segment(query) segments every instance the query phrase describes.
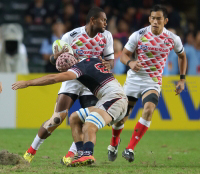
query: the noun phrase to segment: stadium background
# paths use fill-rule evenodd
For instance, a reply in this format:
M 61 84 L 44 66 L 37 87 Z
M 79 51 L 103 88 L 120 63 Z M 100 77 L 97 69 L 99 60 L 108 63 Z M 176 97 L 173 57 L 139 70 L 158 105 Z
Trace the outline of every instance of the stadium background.
M 175 28 L 182 39 L 184 41 L 187 32 L 193 30 L 194 32 L 200 30 L 200 2 L 197 0 L 184 1 L 178 0 L 169 2 L 169 1 L 156 0 L 130 1 L 109 1 L 109 3 L 99 0 L 92 1 L 88 0 L 83 1 L 75 0 L 69 0 L 57 1 L 51 0 L 45 1 L 50 10 L 49 14 L 52 14 L 52 23 L 32 24 L 26 24 L 25 19 L 26 13 L 29 6 L 33 1 L 31 0 L 12 0 L 14 1 L 1 0 L 0 5 L 0 24 L 11 23 L 18 23 L 23 27 L 24 33 L 24 37 L 23 42 L 27 49 L 29 64 L 28 62 L 30 74 L 24 75 L 13 73 L 0 73 L 0 80 L 3 84 L 3 92 L 0 96 L 0 128 L 39 128 L 41 124 L 51 116 L 53 112 L 53 110 L 60 84 L 53 85 L 45 87 L 31 87 L 27 89 L 16 91 L 11 91 L 11 84 L 17 80 L 26 80 L 42 76 L 45 73 L 44 62 L 41 57 L 40 48 L 43 39 L 48 38 L 51 33 L 51 26 L 54 20 L 56 8 L 61 8 L 57 6 L 57 4 L 62 5 L 66 3 L 70 4 L 79 15 L 79 20 L 75 22 L 74 18 L 69 19 L 70 23 L 65 23 L 68 30 L 80 26 L 84 25 L 84 18 L 90 8 L 94 5 L 100 6 L 107 12 L 108 20 L 108 24 L 112 17 L 116 15 L 116 27 L 121 22 L 120 20 L 123 13 L 127 14 L 126 10 L 128 5 L 129 5 L 138 12 L 134 19 L 141 19 L 142 23 L 138 23 L 134 21 L 129 26 L 129 34 L 147 24 L 146 18 L 150 8 L 153 4 L 160 3 L 173 7 L 174 13 L 171 17 L 172 22 L 169 27 Z M 182 92 L 180 96 L 175 96 L 175 84 L 179 78 L 178 74 L 171 76 L 163 77 L 163 83 L 162 92 L 158 106 L 153 116 L 152 124 L 150 129 L 155 130 L 200 130 L 200 78 L 198 75 L 194 76 L 187 76 L 186 85 L 186 89 Z M 138 101 L 130 118 L 125 125 L 125 129 L 133 129 L 142 112 L 142 106 L 141 101 Z M 115 75 L 123 86 L 126 76 L 126 75 Z M 182 20 L 178 20 L 180 25 L 176 25 L 176 19 L 174 22 L 173 17 L 177 17 L 177 12 Z M 70 113 L 79 108 L 79 104 L 77 101 L 70 111 Z M 64 122 L 59 128 L 69 128 Z M 116 34 L 114 38 L 120 36 Z M 104 129 L 110 129 L 108 126 Z

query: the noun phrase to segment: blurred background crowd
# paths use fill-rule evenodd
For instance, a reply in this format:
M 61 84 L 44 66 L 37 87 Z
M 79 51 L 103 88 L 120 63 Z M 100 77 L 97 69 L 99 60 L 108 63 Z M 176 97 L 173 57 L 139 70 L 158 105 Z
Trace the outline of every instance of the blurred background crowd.
M 0 0 L 0 72 L 34 73 L 45 72 L 57 72 L 54 66 L 50 64 L 49 57 L 52 53 L 52 44 L 56 39 L 60 39 L 64 33 L 78 27 L 85 25 L 86 15 L 91 7 L 96 6 L 103 8 L 107 16 L 107 29 L 112 33 L 114 40 L 114 45 L 115 67 L 112 71 L 116 74 L 123 74 L 127 72 L 128 68 L 120 62 L 119 58 L 124 45 L 126 44 L 130 35 L 141 28 L 149 25 L 148 18 L 152 6 L 156 4 L 162 4 L 167 8 L 169 21 L 166 28 L 180 36 L 183 42 L 188 61 L 187 74 L 190 75 L 200 75 L 200 0 L 140 0 Z M 174 51 L 171 51 L 164 71 L 164 75 L 175 75 L 179 73 L 178 66 L 178 58 Z

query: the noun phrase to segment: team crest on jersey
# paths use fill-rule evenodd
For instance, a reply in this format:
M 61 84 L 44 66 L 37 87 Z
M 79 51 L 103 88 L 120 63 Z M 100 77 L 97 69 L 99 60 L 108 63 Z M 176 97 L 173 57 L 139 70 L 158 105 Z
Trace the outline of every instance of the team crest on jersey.
M 76 49 L 76 54 L 82 55 L 83 53 L 84 55 L 84 51 L 80 49 Z
M 101 63 L 98 63 L 93 66 L 98 70 L 103 73 L 109 73 L 105 66 Z
M 174 45 L 174 42 L 172 38 L 167 38 L 164 40 L 164 44 L 167 45 L 167 46 L 171 44 L 172 45 Z
M 144 45 L 139 45 L 139 49 L 141 49 L 145 51 L 148 50 L 148 46 Z
M 100 39 L 99 46 L 104 46 L 104 42 L 101 40 Z

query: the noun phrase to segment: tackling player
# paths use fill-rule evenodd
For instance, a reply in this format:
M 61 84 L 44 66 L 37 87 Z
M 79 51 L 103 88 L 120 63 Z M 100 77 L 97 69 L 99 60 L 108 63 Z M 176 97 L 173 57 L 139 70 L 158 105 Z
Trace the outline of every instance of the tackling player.
M 85 108 L 73 113 L 70 117 L 70 121 L 73 120 L 73 124 L 69 123 L 72 129 L 72 134 L 78 150 L 82 149 L 82 153 L 79 159 L 75 160 L 71 163 L 72 166 L 87 165 L 92 163 L 96 160 L 93 156 L 94 145 L 96 144 L 96 135 L 97 131 L 103 127 L 108 124 L 112 125 L 114 123 L 124 118 L 127 111 L 128 100 L 121 86 L 111 73 L 104 67 L 100 59 L 89 58 L 81 61 L 73 66 L 66 72 L 55 74 L 48 75 L 37 79 L 26 81 L 21 81 L 17 82 L 12 85 L 12 89 L 15 90 L 22 88 L 25 88 L 29 86 L 40 86 L 52 84 L 68 80 L 77 79 L 81 83 L 90 89 L 90 91 L 99 99 L 95 107 Z M 65 112 L 55 112 L 54 121 L 59 122 L 65 116 Z M 81 135 L 83 132 L 83 141 Z M 63 54 L 69 54 L 68 52 Z M 75 120 L 77 121 L 75 124 Z
M 72 47 L 75 57 L 80 59 L 85 58 L 96 58 L 103 54 L 105 61 L 109 62 L 109 66 L 113 67 L 114 63 L 113 39 L 111 33 L 105 29 L 107 25 L 106 20 L 107 20 L 106 15 L 102 9 L 97 7 L 95 7 L 89 10 L 86 21 L 86 26 L 80 27 L 68 32 L 63 36 L 61 40 L 65 41 Z M 32 160 L 36 152 L 44 141 L 63 121 L 68 115 L 68 111 L 78 97 L 82 108 L 86 108 L 90 106 L 94 106 L 97 102 L 97 98 L 83 85 L 79 81 L 75 80 L 68 81 L 63 82 L 59 92 L 56 104 L 54 113 L 51 118 L 42 124 L 34 140 L 29 148 L 24 155 L 24 159 L 30 163 Z M 62 160 L 66 163 L 71 162 L 71 158 L 76 152 L 76 147 L 74 143 L 73 143 L 68 153 Z M 59 122 L 55 122 L 55 117 L 57 113 L 64 113 Z M 57 58 L 62 52 L 56 53 L 51 58 L 51 62 L 55 62 Z
M 186 56 L 180 37 L 167 30 L 164 26 L 168 21 L 167 14 L 167 10 L 160 5 L 156 5 L 151 9 L 151 13 L 149 17 L 150 26 L 141 29 L 135 32 L 130 36 L 129 40 L 125 46 L 122 53 L 121 60 L 122 63 L 130 67 L 130 69 L 127 73 L 126 81 L 124 87 L 125 92 L 128 98 L 129 102 L 127 113 L 125 118 L 121 121 L 115 124 L 112 128 L 112 137 L 110 145 L 108 147 L 108 160 L 113 161 L 117 158 L 118 147 L 120 140 L 120 134 L 124 126 L 124 122 L 126 121 L 138 99 L 141 97 L 144 109 L 143 110 L 142 115 L 135 127 L 129 144 L 123 152 L 122 156 L 131 163 L 134 159 L 134 154 L 133 150 L 150 126 L 153 113 L 158 103 L 162 82 L 162 74 L 166 61 L 171 50 L 174 49 L 178 56 L 179 67 L 180 71 L 180 79 L 176 87 L 176 95 L 180 94 L 184 88 L 186 68 Z M 131 59 L 133 52 L 134 54 L 136 60 Z

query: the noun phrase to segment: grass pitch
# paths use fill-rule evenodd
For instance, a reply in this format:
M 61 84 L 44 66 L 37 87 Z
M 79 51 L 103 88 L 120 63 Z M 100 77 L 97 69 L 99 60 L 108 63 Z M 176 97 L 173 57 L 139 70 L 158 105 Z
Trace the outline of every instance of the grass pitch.
M 72 143 L 72 139 L 70 130 L 56 130 L 41 146 L 30 165 L 24 165 L 20 164 L 16 165 L 0 165 L 0 173 L 6 174 L 7 173 L 22 173 L 27 174 L 31 173 L 46 174 L 52 174 L 63 173 L 74 174 L 79 173 L 90 174 L 130 174 L 134 173 L 139 174 L 200 174 L 200 131 L 148 131 L 135 149 L 135 161 L 132 163 L 127 162 L 124 158 L 121 157 L 122 152 L 129 142 L 132 132 L 130 131 L 124 130 L 121 135 L 122 142 L 119 147 L 118 157 L 114 163 L 107 160 L 107 146 L 109 145 L 111 134 L 111 130 L 100 130 L 97 135 L 97 143 L 94 150 L 94 155 L 96 159 L 96 163 L 94 165 L 87 167 L 67 167 L 60 164 L 60 160 L 65 154 Z M 7 150 L 12 153 L 22 156 L 31 144 L 38 130 L 34 129 L 0 129 L 0 150 Z

